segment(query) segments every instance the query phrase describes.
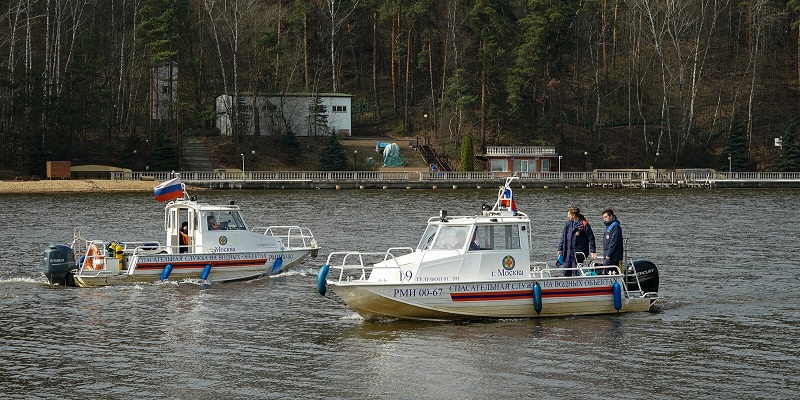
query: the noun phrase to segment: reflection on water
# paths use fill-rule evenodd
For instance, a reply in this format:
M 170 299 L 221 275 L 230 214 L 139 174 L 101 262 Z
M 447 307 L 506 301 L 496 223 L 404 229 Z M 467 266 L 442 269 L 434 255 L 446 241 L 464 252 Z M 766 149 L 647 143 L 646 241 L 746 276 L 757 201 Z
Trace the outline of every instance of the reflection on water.
M 4 311 L 0 315 L 0 382 L 5 397 L 70 398 L 84 397 L 145 398 L 437 398 L 608 397 L 793 398 L 800 389 L 800 290 L 800 272 L 791 260 L 799 217 L 797 190 L 679 191 L 517 190 L 517 205 L 534 221 L 532 260 L 553 262 L 565 209 L 577 204 L 597 231 L 601 228 L 600 211 L 610 206 L 618 214 L 628 240 L 629 257 L 650 259 L 660 267 L 663 302 L 658 312 L 593 317 L 436 323 L 404 321 L 365 323 L 335 297 L 316 295 L 315 274 L 330 251 L 351 250 L 374 251 L 393 246 L 415 246 L 429 217 L 446 208 L 450 215 L 472 214 L 494 199 L 495 190 L 386 190 L 382 191 L 199 192 L 202 201 L 212 203 L 238 202 L 250 226 L 294 224 L 311 227 L 323 249 L 318 258 L 276 277 L 207 287 L 188 282 L 91 289 L 51 287 L 40 273 L 41 253 L 48 244 L 70 242 L 73 226 L 84 226 L 85 236 L 122 240 L 163 239 L 162 207 L 146 194 L 40 195 L 0 195 L 8 228 L 0 232 L 0 303 Z

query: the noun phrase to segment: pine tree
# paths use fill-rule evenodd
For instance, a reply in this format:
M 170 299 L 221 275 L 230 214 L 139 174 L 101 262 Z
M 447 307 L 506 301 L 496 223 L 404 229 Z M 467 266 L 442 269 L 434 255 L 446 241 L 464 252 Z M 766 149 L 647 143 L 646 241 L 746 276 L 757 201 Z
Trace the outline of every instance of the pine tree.
M 780 159 L 776 161 L 776 170 L 784 172 L 793 172 L 800 171 L 800 140 L 798 140 L 798 130 L 800 123 L 796 120 L 789 123 L 785 129 L 782 139 L 782 149 Z
M 750 161 L 748 151 L 747 134 L 744 126 L 739 118 L 735 118 L 728 136 L 728 140 L 724 152 L 720 161 L 719 169 L 727 171 L 729 167 L 732 172 L 741 172 L 748 171 Z
M 180 166 L 177 148 L 172 136 L 162 132 L 161 134 L 156 135 L 155 145 L 153 146 L 148 158 L 150 162 L 149 166 L 150 170 L 161 171 L 179 170 Z
M 279 142 L 282 150 L 282 158 L 286 161 L 296 158 L 300 153 L 300 143 L 291 128 L 289 128 L 282 134 L 281 134 Z
M 474 147 L 473 143 L 472 136 L 468 131 L 464 136 L 461 147 L 461 158 L 459 168 L 460 171 L 474 171 Z
M 348 169 L 347 154 L 337 135 L 332 133 L 328 142 L 322 150 L 320 154 L 320 159 L 319 170 L 324 171 L 344 171 Z

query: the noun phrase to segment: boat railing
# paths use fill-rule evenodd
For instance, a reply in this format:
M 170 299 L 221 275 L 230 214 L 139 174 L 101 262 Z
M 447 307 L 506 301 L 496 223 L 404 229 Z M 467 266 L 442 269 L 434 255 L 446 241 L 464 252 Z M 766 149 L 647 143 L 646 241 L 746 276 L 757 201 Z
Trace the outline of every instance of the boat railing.
M 393 252 L 398 251 L 406 251 L 413 252 L 414 250 L 409 247 L 404 247 L 400 248 L 391 248 L 383 252 L 359 252 L 353 251 L 335 252 L 329 253 L 326 263 L 331 269 L 339 271 L 338 282 L 345 281 L 360 280 L 362 281 L 368 278 L 367 272 L 371 272 L 376 269 L 392 269 L 400 272 L 401 279 L 403 279 L 403 272 L 401 266 Z M 382 259 L 383 263 L 379 266 L 371 262 L 365 263 L 364 259 L 373 260 Z M 341 257 L 341 263 L 334 263 Z
M 551 271 L 549 265 L 545 262 L 531 262 L 530 267 L 531 278 L 537 278 L 541 279 L 546 278 L 551 278 Z
M 611 270 L 611 275 L 620 275 L 623 273 L 617 265 L 604 265 L 593 259 L 586 257 L 582 262 L 578 262 L 575 267 L 568 268 L 561 266 L 552 266 L 545 262 L 531 262 L 531 277 L 538 278 L 550 277 L 554 275 L 558 276 L 562 275 L 565 271 L 572 271 L 574 276 L 592 276 L 608 274 L 608 270 Z
M 284 240 L 284 245 L 289 248 L 308 248 L 306 247 L 316 248 L 317 244 L 312 231 L 308 228 L 297 226 L 271 226 L 267 227 L 256 227 L 251 229 L 251 231 L 259 234 L 270 235 Z

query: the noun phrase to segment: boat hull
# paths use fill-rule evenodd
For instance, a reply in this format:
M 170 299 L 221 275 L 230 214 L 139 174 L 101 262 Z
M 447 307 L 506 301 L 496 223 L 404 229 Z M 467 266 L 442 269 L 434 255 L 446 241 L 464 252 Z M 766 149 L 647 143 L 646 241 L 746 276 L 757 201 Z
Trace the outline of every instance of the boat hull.
M 457 320 L 475 318 L 527 318 L 581 315 L 606 314 L 649 310 L 654 298 L 622 293 L 620 311 L 614 307 L 613 283 L 623 284 L 621 276 L 610 277 L 575 277 L 486 282 L 378 284 L 374 283 L 328 281 L 329 287 L 350 307 L 365 319 L 381 319 L 392 318 L 430 320 Z M 538 282 L 540 286 L 542 309 L 537 313 L 535 309 L 533 287 Z
M 160 254 L 131 257 L 127 258 L 125 263 L 128 267 L 121 269 L 82 270 L 74 275 L 75 285 L 81 287 L 92 287 L 155 282 L 161 280 L 167 265 L 172 265 L 167 279 L 175 281 L 200 279 L 206 266 L 211 265 L 207 281 L 213 283 L 217 283 L 248 280 L 275 273 L 298 264 L 308 257 L 312 249 L 307 249 L 287 250 L 280 252 L 234 253 L 221 254 L 217 253 L 195 254 Z M 131 272 L 130 263 L 134 264 Z M 278 258 L 281 263 L 276 265 Z

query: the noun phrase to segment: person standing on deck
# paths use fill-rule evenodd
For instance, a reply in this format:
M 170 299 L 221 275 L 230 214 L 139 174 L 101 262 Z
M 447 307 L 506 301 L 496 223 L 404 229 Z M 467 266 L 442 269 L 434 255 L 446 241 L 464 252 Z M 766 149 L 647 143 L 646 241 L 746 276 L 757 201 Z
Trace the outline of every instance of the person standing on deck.
M 557 253 L 562 261 L 562 268 L 565 268 L 564 276 L 577 276 L 580 274 L 575 270 L 570 270 L 570 268 L 577 268 L 577 264 L 583 262 L 586 255 L 590 254 L 592 258 L 596 258 L 596 251 L 595 238 L 591 226 L 581 213 L 579 208 L 575 207 L 570 207 L 567 213 L 568 220 L 565 224 Z
M 603 236 L 603 248 L 604 254 L 603 265 L 610 266 L 617 266 L 622 268 L 623 250 L 623 238 L 622 229 L 620 224 L 612 209 L 607 209 L 602 212 L 603 221 L 606 227 Z M 615 268 L 607 268 L 602 272 L 608 274 L 618 272 Z

